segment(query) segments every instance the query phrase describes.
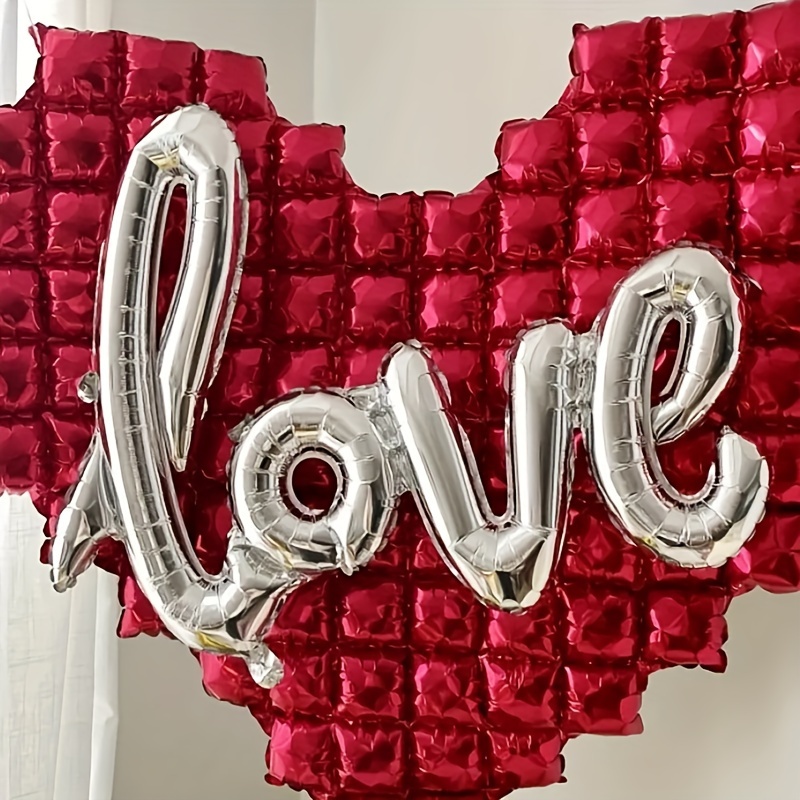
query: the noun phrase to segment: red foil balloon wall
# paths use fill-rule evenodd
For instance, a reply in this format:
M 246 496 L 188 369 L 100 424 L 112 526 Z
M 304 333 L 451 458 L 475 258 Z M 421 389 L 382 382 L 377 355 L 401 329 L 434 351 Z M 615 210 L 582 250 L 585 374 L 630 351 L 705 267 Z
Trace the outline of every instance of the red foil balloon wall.
M 746 550 L 724 569 L 687 571 L 667 566 L 624 542 L 610 523 L 580 460 L 566 543 L 555 584 L 546 599 L 523 617 L 486 609 L 447 571 L 409 502 L 385 549 L 357 575 L 326 574 L 295 594 L 281 615 L 270 642 L 287 665 L 287 678 L 269 693 L 253 685 L 242 661 L 201 655 L 206 691 L 248 708 L 269 734 L 268 781 L 308 790 L 314 798 L 498 798 L 515 788 L 557 782 L 562 774 L 562 746 L 583 733 L 623 735 L 641 732 L 640 701 L 650 672 L 674 665 L 724 669 L 725 612 L 734 594 L 759 585 L 778 593 L 800 589 L 800 369 L 800 86 L 800 2 L 789 2 L 752 11 L 575 29 L 571 81 L 558 104 L 541 120 L 515 120 L 504 125 L 497 145 L 498 169 L 470 193 L 372 196 L 354 185 L 343 164 L 343 129 L 327 125 L 296 126 L 278 117 L 266 94 L 263 64 L 255 58 L 129 35 L 37 29 L 42 55 L 32 89 L 14 108 L 0 108 L 0 487 L 11 492 L 29 491 L 51 527 L 94 427 L 92 410 L 77 399 L 77 381 L 90 368 L 98 256 L 127 152 L 156 115 L 188 103 L 205 102 L 228 120 L 242 149 L 250 187 L 250 229 L 244 278 L 224 358 L 181 491 L 197 551 L 210 570 L 221 562 L 231 521 L 227 500 L 228 430 L 273 397 L 309 385 L 353 386 L 374 381 L 382 355 L 396 342 L 415 336 L 429 346 L 450 382 L 456 413 L 469 430 L 492 501 L 505 502 L 502 432 L 504 353 L 519 331 L 535 320 L 561 316 L 585 331 L 620 278 L 653 251 L 685 239 L 713 245 L 731 256 L 748 285 L 747 347 L 735 383 L 704 428 L 661 450 L 666 470 L 683 489 L 701 486 L 711 462 L 716 431 L 729 420 L 767 456 L 771 472 L 769 511 Z M 99 561 L 120 575 L 121 636 L 160 633 L 160 624 L 132 578 L 121 547 L 109 543 Z M 179 225 L 168 230 L 161 301 L 168 299 L 183 240 Z

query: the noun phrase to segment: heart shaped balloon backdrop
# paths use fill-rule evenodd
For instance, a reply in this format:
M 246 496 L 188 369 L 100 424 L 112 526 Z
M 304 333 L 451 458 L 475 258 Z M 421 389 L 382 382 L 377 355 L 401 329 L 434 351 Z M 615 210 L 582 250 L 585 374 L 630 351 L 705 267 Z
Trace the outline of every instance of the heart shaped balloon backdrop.
M 699 427 L 657 451 L 666 475 L 685 493 L 702 490 L 722 430 L 729 425 L 764 455 L 771 476 L 767 512 L 749 543 L 724 566 L 690 570 L 667 564 L 619 535 L 579 452 L 563 550 L 538 602 L 522 615 L 484 606 L 448 569 L 413 502 L 403 497 L 386 544 L 352 575 L 331 570 L 294 590 L 269 633 L 268 644 L 283 662 L 286 676 L 270 691 L 257 686 L 239 657 L 200 653 L 205 688 L 214 696 L 248 707 L 270 736 L 267 778 L 322 797 L 500 797 L 515 788 L 559 781 L 564 741 L 581 733 L 638 734 L 641 696 L 651 671 L 674 665 L 724 669 L 725 612 L 733 595 L 759 585 L 776 592 L 800 589 L 800 533 L 796 531 L 800 404 L 798 361 L 800 258 L 800 91 L 800 3 L 790 2 L 741 13 L 624 23 L 595 30 L 576 27 L 570 86 L 545 119 L 509 121 L 497 141 L 498 169 L 470 193 L 372 196 L 355 186 L 343 165 L 344 131 L 329 125 L 295 126 L 278 116 L 267 96 L 263 65 L 255 58 L 118 33 L 36 29 L 42 55 L 33 87 L 15 107 L 0 109 L 0 486 L 10 492 L 30 491 L 52 534 L 96 427 L 91 379 L 99 255 L 128 155 L 157 116 L 194 103 L 206 104 L 229 124 L 242 155 L 249 196 L 249 226 L 241 284 L 220 367 L 176 490 L 189 535 L 204 568 L 217 573 L 228 550 L 230 432 L 266 403 L 296 389 L 374 385 L 386 352 L 412 337 L 426 345 L 449 383 L 453 412 L 470 437 L 490 504 L 501 514 L 506 500 L 503 379 L 507 352 L 517 336 L 537 321 L 565 318 L 577 335 L 588 330 L 620 282 L 662 249 L 685 241 L 711 248 L 732 262 L 741 292 L 745 336 L 735 377 Z M 121 544 L 105 538 L 95 561 L 120 575 L 121 636 L 162 633 L 163 625 L 134 578 Z M 167 316 L 183 248 L 183 199 L 176 196 L 166 228 L 158 296 L 160 320 Z M 335 491 L 326 476 L 310 475 L 302 494 L 311 508 Z M 672 390 L 670 335 L 656 364 L 656 389 Z

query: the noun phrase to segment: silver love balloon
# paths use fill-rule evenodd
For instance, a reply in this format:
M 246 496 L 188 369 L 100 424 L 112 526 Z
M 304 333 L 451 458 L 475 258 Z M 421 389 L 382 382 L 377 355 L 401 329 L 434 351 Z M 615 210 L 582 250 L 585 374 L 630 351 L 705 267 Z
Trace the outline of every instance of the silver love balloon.
M 247 190 L 238 150 L 232 132 L 218 115 L 204 106 L 190 106 L 162 118 L 134 148 L 122 180 L 101 267 L 102 284 L 97 349 L 99 389 L 85 392 L 98 403 L 98 429 L 83 465 L 80 480 L 59 520 L 53 550 L 52 577 L 56 589 L 67 589 L 91 562 L 98 540 L 108 535 L 122 539 L 138 584 L 169 631 L 189 647 L 244 655 L 256 680 L 269 685 L 280 679 L 280 664 L 261 642 L 261 632 L 274 618 L 286 594 L 300 582 L 267 547 L 256 549 L 233 531 L 223 571 L 213 577 L 203 569 L 193 551 L 176 498 L 170 467 L 183 468 L 191 439 L 200 391 L 211 382 L 224 341 L 238 286 L 247 226 Z M 155 341 L 155 294 L 161 237 L 171 194 L 179 183 L 187 188 L 186 241 L 176 289 L 159 344 Z
M 739 552 L 764 514 L 769 478 L 767 465 L 753 443 L 725 428 L 717 446 L 719 466 L 712 469 L 704 489 L 690 498 L 679 493 L 664 476 L 655 448 L 656 442 L 675 440 L 700 422 L 730 380 L 738 360 L 742 333 L 740 302 L 728 269 L 707 249 L 682 246 L 656 255 L 620 283 L 591 335 L 595 340 L 592 384 L 583 423 L 591 467 L 603 497 L 622 531 L 666 560 L 688 567 L 719 567 Z M 650 410 L 651 385 L 658 345 L 667 326 L 673 320 L 681 326 L 682 339 L 672 397 Z
M 406 477 L 431 535 L 445 562 L 483 601 L 501 609 L 518 611 L 535 604 L 547 583 L 559 550 L 571 470 L 573 415 L 577 358 L 576 337 L 560 322 L 532 326 L 519 339 L 509 358 L 508 387 L 509 400 L 506 425 L 508 493 L 507 512 L 499 518 L 490 512 L 468 440 L 453 417 L 446 382 L 428 354 L 416 343 L 395 347 L 385 363 L 381 383 L 381 395 L 390 410 L 404 448 Z
M 358 392 L 348 396 L 322 391 L 313 393 L 299 393 L 269 406 L 252 422 L 243 428 L 231 465 L 231 494 L 234 517 L 247 540 L 260 547 L 266 544 L 286 568 L 307 574 L 337 568 L 348 574 L 366 563 L 381 544 L 392 519 L 397 495 L 394 468 L 367 409 L 358 407 Z M 333 470 L 337 485 L 335 501 L 328 511 L 316 511 L 304 505 L 294 490 L 294 468 L 309 456 L 324 461 Z M 287 488 L 285 499 L 281 484 L 284 480 Z
M 411 491 L 437 550 L 452 571 L 486 604 L 515 613 L 535 604 L 550 580 L 562 546 L 574 455 L 573 434 L 581 429 L 599 491 L 624 536 L 685 567 L 718 566 L 740 551 L 764 513 L 769 478 L 766 464 L 753 444 L 727 429 L 718 442 L 718 463 L 702 492 L 687 498 L 670 485 L 660 465 L 657 444 L 686 434 L 705 416 L 730 379 L 738 361 L 742 332 L 739 299 L 731 273 L 709 249 L 677 246 L 648 260 L 621 282 L 591 332 L 578 336 L 563 321 L 538 322 L 521 333 L 508 358 L 506 431 L 507 509 L 497 516 L 489 508 L 469 442 L 453 414 L 447 383 L 429 354 L 416 341 L 397 345 L 389 352 L 375 384 L 350 389 L 295 392 L 274 401 L 238 427 L 229 483 L 234 521 L 222 572 L 210 576 L 198 562 L 177 503 L 171 471 L 185 466 L 201 395 L 213 378 L 236 297 L 247 218 L 247 193 L 236 144 L 224 121 L 207 108 L 193 105 L 162 118 L 134 149 L 120 188 L 102 265 L 102 291 L 97 348 L 99 375 L 87 375 L 80 390 L 98 408 L 98 428 L 55 533 L 52 574 L 56 589 L 67 589 L 92 562 L 99 539 L 113 535 L 124 542 L 136 580 L 168 630 L 189 647 L 244 657 L 255 680 L 266 687 L 278 683 L 283 667 L 263 642 L 288 594 L 326 570 L 350 573 L 367 563 L 385 540 L 400 496 Z M 160 341 L 156 343 L 154 297 L 163 224 L 171 193 L 179 183 L 187 186 L 187 239 L 177 285 Z M 309 458 L 322 459 L 332 472 L 336 487 L 330 507 L 319 511 L 304 505 L 294 485 L 297 466 Z M 650 401 L 655 360 L 664 331 L 673 320 L 683 331 L 670 396 L 652 408 Z
M 713 470 L 703 491 L 686 498 L 671 485 L 662 471 L 655 445 L 683 436 L 703 418 L 729 381 L 738 361 L 741 338 L 740 302 L 729 270 L 707 249 L 685 245 L 662 252 L 641 265 L 618 285 L 607 308 L 589 334 L 575 336 L 560 322 L 533 326 L 521 335 L 509 358 L 506 439 L 508 502 L 506 514 L 498 518 L 489 513 L 469 444 L 451 414 L 444 380 L 421 347 L 404 345 L 389 355 L 380 384 L 404 445 L 407 478 L 434 541 L 451 570 L 487 604 L 515 612 L 533 606 L 548 582 L 561 545 L 565 507 L 571 475 L 573 427 L 583 429 L 592 473 L 616 523 L 626 537 L 648 548 L 663 559 L 687 567 L 720 566 L 740 551 L 763 516 L 768 489 L 768 467 L 754 445 L 726 428 L 718 444 L 719 467 Z M 651 409 L 650 398 L 656 356 L 665 328 L 674 320 L 683 332 L 671 397 Z

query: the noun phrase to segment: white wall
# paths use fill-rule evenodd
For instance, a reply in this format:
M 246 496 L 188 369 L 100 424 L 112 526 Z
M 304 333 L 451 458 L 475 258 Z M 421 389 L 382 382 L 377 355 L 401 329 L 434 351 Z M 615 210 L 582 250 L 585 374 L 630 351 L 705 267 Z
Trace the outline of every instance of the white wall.
M 703 13 L 727 8 L 735 0 L 627 0 L 586 2 L 527 0 L 245 0 L 116 0 L 112 25 L 131 31 L 194 40 L 204 46 L 225 47 L 262 55 L 267 61 L 273 98 L 284 115 L 297 121 L 315 120 L 347 124 L 348 165 L 355 178 L 371 191 L 437 188 L 465 190 L 494 168 L 493 144 L 503 119 L 541 114 L 557 99 L 568 76 L 567 60 L 572 22 L 601 23 L 649 14 Z M 644 701 L 645 736 L 625 739 L 584 737 L 566 747 L 568 784 L 520 793 L 518 797 L 545 800 L 699 800 L 794 800 L 800 792 L 800 595 L 774 598 L 759 592 L 736 601 L 730 614 L 730 669 L 725 676 L 676 669 L 654 677 Z M 121 723 L 115 800 L 215 800 L 219 798 L 290 798 L 294 793 L 262 785 L 264 736 L 245 712 L 210 700 L 203 693 L 194 659 L 173 641 L 143 639 L 123 642 L 121 654 Z

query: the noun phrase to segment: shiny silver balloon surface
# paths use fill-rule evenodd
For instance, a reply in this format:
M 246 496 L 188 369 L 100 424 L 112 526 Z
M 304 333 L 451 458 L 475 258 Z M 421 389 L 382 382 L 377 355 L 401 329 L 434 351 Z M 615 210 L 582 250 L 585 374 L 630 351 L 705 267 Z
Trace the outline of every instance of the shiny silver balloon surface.
M 234 516 L 246 539 L 257 546 L 269 545 L 272 553 L 289 569 L 312 575 L 320 571 L 337 568 L 348 574 L 367 563 L 381 543 L 392 520 L 396 498 L 395 482 L 390 458 L 369 415 L 369 403 L 356 404 L 360 396 L 321 391 L 316 393 L 302 392 L 269 406 L 241 431 L 231 468 L 231 493 Z M 336 478 L 335 498 L 330 508 L 319 511 L 305 506 L 294 490 L 294 469 L 308 457 L 328 463 Z
M 509 400 L 506 425 L 508 493 L 507 511 L 501 518 L 491 514 L 467 438 L 452 416 L 446 384 L 428 354 L 419 345 L 403 345 L 394 350 L 386 362 L 382 379 L 385 395 L 405 449 L 408 481 L 437 549 L 455 574 L 483 601 L 503 610 L 520 611 L 535 604 L 546 585 L 559 551 L 572 459 L 572 412 L 577 351 L 574 335 L 560 321 L 533 326 L 520 337 L 509 358 Z
M 753 444 L 726 428 L 717 444 L 719 466 L 713 470 L 703 491 L 692 497 L 683 496 L 668 482 L 659 462 L 656 444 L 682 437 L 703 419 L 730 380 L 738 362 L 742 331 L 740 303 L 731 273 L 709 249 L 681 245 L 652 257 L 621 282 L 591 332 L 578 337 L 561 322 L 534 325 L 521 335 L 509 358 L 506 454 L 509 491 L 507 513 L 499 518 L 490 513 L 469 445 L 450 410 L 445 381 L 420 346 L 405 345 L 395 349 L 387 360 L 381 384 L 405 450 L 407 480 L 439 551 L 454 573 L 486 604 L 518 612 L 534 604 L 549 581 L 560 547 L 573 458 L 572 431 L 581 427 L 587 444 L 590 467 L 614 520 L 627 538 L 648 548 L 665 560 L 688 568 L 720 566 L 739 552 L 763 516 L 769 483 L 768 467 Z M 670 396 L 651 410 L 650 398 L 655 361 L 664 330 L 674 320 L 682 334 Z
M 97 350 L 100 395 L 97 400 L 100 434 L 94 439 L 77 487 L 60 519 L 54 549 L 53 578 L 56 588 L 67 588 L 92 559 L 87 544 L 109 534 L 123 540 L 136 580 L 169 631 L 190 647 L 244 655 L 255 678 L 268 685 L 280 679 L 280 665 L 260 641 L 288 592 L 303 580 L 287 570 L 268 548 L 256 548 L 233 530 L 224 568 L 217 577 L 205 573 L 192 549 L 175 496 L 170 467 L 182 468 L 191 439 L 199 395 L 213 377 L 217 353 L 222 350 L 240 275 L 247 216 L 247 189 L 234 136 L 219 115 L 202 106 L 189 106 L 163 117 L 134 148 L 121 183 L 102 264 L 102 292 Z M 186 242 L 176 290 L 159 344 L 155 341 L 154 288 L 157 280 L 160 239 L 171 193 L 179 183 L 187 187 Z
M 267 688 L 279 682 L 283 667 L 263 642 L 288 594 L 324 571 L 338 569 L 348 574 L 369 562 L 384 541 L 400 495 L 411 491 L 437 550 L 454 574 L 486 604 L 516 613 L 535 605 L 551 578 L 562 546 L 574 454 L 573 433 L 581 428 L 599 490 L 622 534 L 668 560 L 688 567 L 719 566 L 739 551 L 763 515 L 768 487 L 768 468 L 753 444 L 727 429 L 718 441 L 718 464 L 701 493 L 685 498 L 668 482 L 659 462 L 657 444 L 686 435 L 704 417 L 734 374 L 741 345 L 740 303 L 730 271 L 707 249 L 679 246 L 651 258 L 621 282 L 591 332 L 577 336 L 562 321 L 538 322 L 521 333 L 508 358 L 506 431 L 507 509 L 501 516 L 491 513 L 469 443 L 452 410 L 446 381 L 427 352 L 415 341 L 391 349 L 375 384 L 351 389 L 294 392 L 274 401 L 236 428 L 230 485 L 234 523 L 223 568 L 218 576 L 206 573 L 195 554 L 176 499 L 171 470 L 185 467 L 200 398 L 213 378 L 235 302 L 247 224 L 247 194 L 236 142 L 222 119 L 204 106 L 189 106 L 162 118 L 134 148 L 120 188 L 102 265 L 102 297 L 97 350 L 98 370 L 81 381 L 81 397 L 97 405 L 98 426 L 55 534 L 52 575 L 56 589 L 66 590 L 92 562 L 99 541 L 108 535 L 123 540 L 137 582 L 168 630 L 189 647 L 244 657 L 255 680 Z M 163 224 L 171 193 L 178 184 L 187 186 L 187 242 L 175 292 L 160 340 L 156 342 L 154 297 Z M 296 467 L 309 457 L 325 461 L 335 477 L 335 496 L 327 509 L 304 506 L 293 484 Z M 675 320 L 683 333 L 669 398 L 650 408 L 654 364 L 663 332 Z
M 742 334 L 740 303 L 730 272 L 709 250 L 686 246 L 664 251 L 643 264 L 620 283 L 596 325 L 593 377 L 584 427 L 591 467 L 602 495 L 622 531 L 663 558 L 686 567 L 719 567 L 739 552 L 764 514 L 769 478 L 767 464 L 752 443 L 726 428 L 717 444 L 718 466 L 712 469 L 705 488 L 693 497 L 682 496 L 663 475 L 656 450 L 656 442 L 673 440 L 689 431 L 704 417 L 731 378 L 738 361 Z M 666 327 L 673 319 L 681 326 L 682 340 L 671 397 L 650 411 L 651 385 L 658 345 Z

